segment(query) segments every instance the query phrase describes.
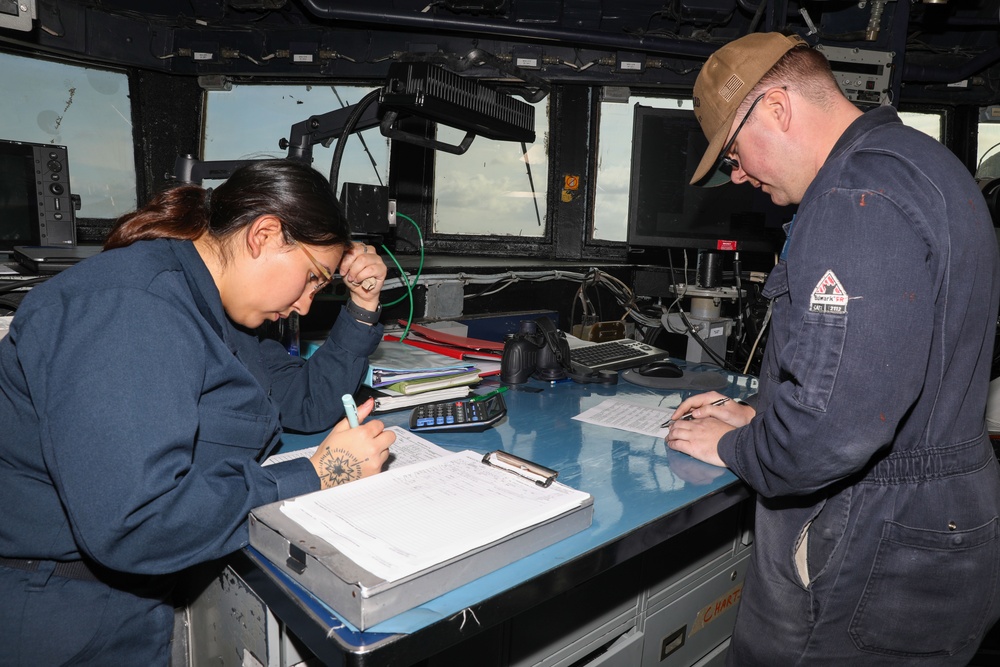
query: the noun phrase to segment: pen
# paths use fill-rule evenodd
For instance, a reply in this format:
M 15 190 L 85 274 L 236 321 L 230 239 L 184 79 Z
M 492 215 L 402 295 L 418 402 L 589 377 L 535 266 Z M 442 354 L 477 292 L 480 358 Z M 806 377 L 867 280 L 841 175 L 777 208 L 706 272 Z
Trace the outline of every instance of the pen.
M 712 402 L 708 405 L 717 406 L 724 404 L 732 399 L 728 397 L 726 397 Z M 693 410 L 690 410 L 678 420 L 689 420 L 693 419 Z M 661 424 L 661 428 L 667 428 L 677 420 L 671 419 Z
M 478 402 L 499 394 L 506 392 L 509 388 L 508 386 L 504 385 L 486 394 L 474 397 L 470 399 L 470 402 Z
M 352 428 L 357 428 L 359 424 L 356 404 L 351 394 L 344 394 L 342 397 L 342 401 L 346 414 L 349 423 Z

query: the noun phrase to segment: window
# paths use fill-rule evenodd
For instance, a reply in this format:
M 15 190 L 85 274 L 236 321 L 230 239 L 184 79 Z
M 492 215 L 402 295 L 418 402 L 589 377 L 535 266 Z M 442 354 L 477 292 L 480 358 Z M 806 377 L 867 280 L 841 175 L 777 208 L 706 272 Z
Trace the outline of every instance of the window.
M 649 107 L 693 110 L 691 100 L 645 97 L 630 97 L 627 103 L 602 102 L 600 108 L 600 119 L 598 141 L 598 160 L 594 214 L 593 240 L 626 242 L 629 196 L 634 108 L 637 103 Z
M 547 101 L 536 104 L 536 142 L 522 148 L 521 144 L 477 137 L 463 156 L 436 151 L 435 208 L 435 232 L 456 234 L 486 234 L 544 236 L 545 197 L 547 181 Z M 210 91 L 207 96 L 203 154 L 204 160 L 226 160 L 284 157 L 288 154 L 278 146 L 279 139 L 288 138 L 291 126 L 310 117 L 353 105 L 375 88 L 343 85 L 235 85 L 230 91 Z M 338 188 L 345 182 L 387 185 L 390 143 L 376 127 L 351 136 L 347 141 L 338 177 Z M 328 176 L 336 144 L 335 140 L 328 149 L 320 145 L 313 146 L 313 166 Z M 459 144 L 465 133 L 439 124 L 438 140 L 450 144 Z
M 440 151 L 435 152 L 434 212 L 434 232 L 448 234 L 507 235 L 527 237 L 540 237 L 545 235 L 548 171 L 548 98 L 535 104 L 535 142 L 529 145 L 516 142 L 493 140 L 477 136 L 464 154 L 456 155 Z M 451 145 L 459 144 L 466 134 L 454 128 L 438 125 L 437 139 Z
M 977 165 L 974 177 L 982 179 L 990 179 L 1000 177 L 1000 124 L 996 115 L 1000 111 L 1000 107 L 988 107 L 981 109 L 978 127 L 978 142 Z
M 127 77 L 124 73 L 0 53 L 0 139 L 67 146 L 71 192 L 81 197 L 81 208 L 77 213 L 77 217 L 114 219 L 136 207 L 136 187 L 131 112 Z
M 204 160 L 229 160 L 287 157 L 287 151 L 279 148 L 279 140 L 288 138 L 292 125 L 311 117 L 354 105 L 375 88 L 370 87 L 335 85 L 235 85 L 230 91 L 210 91 L 207 96 L 203 154 Z M 389 143 L 376 127 L 348 136 L 338 175 L 338 189 L 345 182 L 379 185 L 387 183 Z M 313 147 L 313 166 L 328 177 L 337 141 L 333 140 L 328 148 L 319 143 Z
M 918 130 L 941 142 L 942 138 L 942 129 L 943 117 L 941 113 L 933 112 L 909 112 L 903 111 L 898 114 L 903 124 Z

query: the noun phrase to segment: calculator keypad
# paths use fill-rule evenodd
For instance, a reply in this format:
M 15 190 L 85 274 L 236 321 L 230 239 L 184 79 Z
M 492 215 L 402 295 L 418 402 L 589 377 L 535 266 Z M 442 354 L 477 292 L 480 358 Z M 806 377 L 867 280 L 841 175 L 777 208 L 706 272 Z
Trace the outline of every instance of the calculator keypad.
M 506 413 L 506 406 L 501 396 L 495 396 L 482 401 L 461 400 L 427 404 L 415 407 L 410 418 L 410 429 L 416 431 L 445 430 L 468 430 L 472 431 L 483 430 L 497 421 Z

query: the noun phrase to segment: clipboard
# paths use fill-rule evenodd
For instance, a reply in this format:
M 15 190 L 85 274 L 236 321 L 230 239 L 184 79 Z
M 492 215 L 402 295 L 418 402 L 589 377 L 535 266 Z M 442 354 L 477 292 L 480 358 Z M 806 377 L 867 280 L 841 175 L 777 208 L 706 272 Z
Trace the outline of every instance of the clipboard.
M 501 450 L 495 450 L 484 455 L 482 460 L 484 464 L 519 475 L 544 488 L 549 487 L 556 479 L 558 472 L 554 470 Z
M 479 454 L 465 450 L 330 489 L 254 509 L 250 515 L 250 545 L 356 629 L 364 630 L 590 527 L 593 515 L 593 497 L 555 482 L 557 472 L 501 451 Z M 370 491 L 380 496 L 399 482 L 392 478 L 429 479 L 453 465 L 456 472 L 482 465 L 476 493 L 489 499 L 495 485 L 498 499 L 514 485 L 523 484 L 532 497 L 548 498 L 537 494 L 564 494 L 571 507 L 562 507 L 557 513 L 543 518 L 521 517 L 525 525 L 510 532 L 498 526 L 498 534 L 473 546 L 397 578 L 374 572 L 355 561 L 344 541 L 336 545 L 310 531 L 303 523 L 290 517 L 285 504 L 322 494 L 337 507 L 336 490 L 352 487 L 362 495 Z M 462 501 L 434 507 L 423 525 L 412 525 L 413 532 L 435 541 L 434 530 L 444 530 L 450 521 L 462 521 L 462 513 L 478 512 Z M 348 501 L 342 511 L 354 521 L 361 522 Z M 377 532 L 380 528 L 365 523 L 365 533 Z M 503 506 L 496 506 L 497 514 L 506 511 Z M 401 517 L 410 526 L 414 519 Z

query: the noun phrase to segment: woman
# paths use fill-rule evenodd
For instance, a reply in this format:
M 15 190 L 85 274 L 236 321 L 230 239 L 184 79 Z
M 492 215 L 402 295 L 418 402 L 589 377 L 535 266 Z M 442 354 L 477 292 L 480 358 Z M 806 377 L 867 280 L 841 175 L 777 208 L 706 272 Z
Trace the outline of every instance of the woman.
M 349 242 L 349 230 L 327 181 L 310 166 L 278 159 L 245 166 L 214 191 L 186 185 L 158 194 L 147 207 L 121 218 L 101 253 L 32 290 L 24 300 L 0 349 L 0 422 L 6 428 L 0 449 L 0 604 L 0 664 L 167 665 L 174 613 L 169 594 L 178 571 L 226 555 L 248 544 L 247 515 L 251 508 L 380 472 L 395 436 L 375 420 L 353 429 L 341 420 L 311 457 L 263 467 L 259 463 L 279 444 L 283 427 L 310 433 L 328 429 L 343 412 L 340 396 L 355 391 L 383 329 L 377 323 L 385 265 L 370 247 Z M 314 295 L 328 283 L 339 271 L 350 295 L 325 344 L 307 361 L 290 356 L 278 342 L 258 339 L 251 331 L 265 322 L 308 312 Z M 370 401 L 358 409 L 362 420 L 372 411 Z

